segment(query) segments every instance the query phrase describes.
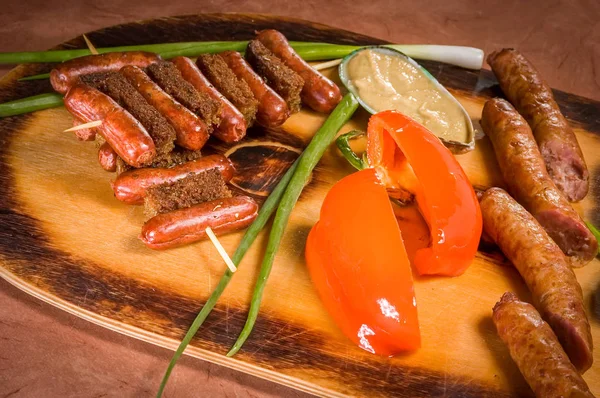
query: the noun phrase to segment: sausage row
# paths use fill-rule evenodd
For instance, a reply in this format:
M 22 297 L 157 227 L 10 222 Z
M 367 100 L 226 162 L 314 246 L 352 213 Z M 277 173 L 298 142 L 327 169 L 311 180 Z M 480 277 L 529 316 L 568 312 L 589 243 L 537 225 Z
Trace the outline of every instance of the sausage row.
M 280 126 L 298 107 L 289 107 L 287 87 L 295 87 L 298 106 L 302 89 L 302 101 L 316 111 L 330 112 L 341 99 L 339 88 L 314 70 L 297 56 L 283 35 L 275 31 L 262 31 L 254 42 L 261 45 L 269 54 L 256 72 L 238 52 L 226 52 L 216 55 L 207 54 L 199 57 L 197 64 L 185 57 L 175 57 L 171 63 L 162 60 L 158 55 L 144 52 L 110 53 L 79 58 L 59 65 L 51 74 L 51 83 L 58 92 L 65 94 L 65 106 L 75 116 L 74 125 L 101 120 L 102 124 L 95 128 L 76 131 L 78 139 L 89 141 L 101 135 L 97 159 L 104 170 L 120 173 L 112 185 L 116 198 L 130 204 L 148 203 L 156 187 L 198 184 L 203 179 L 196 177 L 217 169 L 224 183 L 234 175 L 231 163 L 223 156 L 209 156 L 168 168 L 155 167 L 170 157 L 174 141 L 179 147 L 192 152 L 201 149 L 212 134 L 228 144 L 241 140 L 254 121 L 268 128 Z M 161 249 L 176 246 L 204 238 L 206 227 L 210 226 L 217 233 L 244 227 L 256 217 L 257 205 L 251 198 L 229 197 L 229 193 L 217 189 L 202 199 L 209 202 L 194 204 L 192 198 L 168 202 L 182 207 L 153 217 L 145 224 L 140 237 L 150 248 Z M 156 206 L 161 212 L 175 209 L 168 206 Z M 187 192 L 193 195 L 200 192 L 192 187 Z M 216 195 L 222 199 L 211 200 Z M 136 169 L 126 171 L 129 166 Z
M 238 52 L 226 52 L 216 55 L 206 54 L 199 57 L 197 65 L 187 58 L 178 57 L 173 60 L 178 76 L 170 75 L 169 68 L 160 68 L 166 64 L 158 55 L 144 52 L 109 53 L 78 58 L 61 64 L 51 72 L 51 83 L 58 92 L 65 94 L 73 114 L 78 114 L 76 107 L 86 107 L 88 116 L 79 122 L 104 119 L 102 109 L 110 104 L 114 113 L 121 113 L 120 119 L 131 119 L 126 114 L 130 109 L 121 110 L 101 93 L 96 93 L 94 87 L 87 88 L 79 87 L 79 91 L 86 91 L 73 98 L 68 89 L 79 84 L 80 78 L 93 74 L 116 72 L 122 74 L 150 105 L 156 109 L 176 131 L 176 143 L 181 147 L 195 151 L 205 144 L 211 133 L 227 143 L 239 141 L 256 116 L 258 123 L 266 127 L 277 127 L 285 121 L 293 110 L 280 94 L 288 94 L 283 86 L 296 78 L 302 101 L 315 110 L 322 112 L 330 112 L 342 98 L 338 86 L 312 68 L 297 55 L 282 34 L 274 30 L 266 30 L 259 33 L 254 42 L 261 45 L 270 55 L 256 73 Z M 218 124 L 197 115 L 206 116 L 194 109 L 190 110 L 187 102 L 171 90 L 173 76 L 179 85 L 187 85 L 197 95 L 202 95 L 219 104 Z M 106 129 L 101 127 L 95 130 L 84 130 L 76 134 L 81 139 L 90 140 L 97 130 L 120 157 L 122 152 L 114 140 L 114 132 L 105 137 Z M 141 164 L 134 158 L 147 151 L 140 147 L 122 159 L 134 168 Z M 120 147 L 125 139 L 144 135 L 139 125 L 123 132 Z M 168 72 L 164 81 L 159 78 L 165 74 L 155 75 L 153 71 Z M 148 68 L 158 84 L 141 69 Z M 269 86 L 268 81 L 272 80 L 279 93 Z M 206 79 L 200 69 L 210 76 L 213 84 Z M 136 147 L 136 142 L 128 142 L 129 147 Z M 292 77 L 280 72 L 285 68 Z M 225 96 L 216 90 L 214 84 Z M 254 58 L 248 54 L 249 61 Z
M 521 275 L 531 292 L 534 306 L 519 301 L 513 293 L 506 293 L 493 309 L 493 319 L 500 337 L 509 349 L 511 356 L 537 397 L 572 396 L 593 397 L 587 385 L 580 375 L 590 368 L 593 362 L 593 345 L 590 325 L 585 311 L 582 290 L 571 268 L 588 264 L 598 253 L 598 242 L 569 202 L 582 200 L 588 192 L 589 173 L 575 135 L 555 102 L 551 89 L 544 83 L 535 69 L 521 54 L 510 48 L 490 54 L 488 61 L 494 72 L 504 93 L 510 102 L 497 98 L 487 101 L 482 112 L 481 125 L 493 146 L 501 173 L 511 195 L 498 188 L 488 189 L 480 198 L 485 237 L 496 242 Z

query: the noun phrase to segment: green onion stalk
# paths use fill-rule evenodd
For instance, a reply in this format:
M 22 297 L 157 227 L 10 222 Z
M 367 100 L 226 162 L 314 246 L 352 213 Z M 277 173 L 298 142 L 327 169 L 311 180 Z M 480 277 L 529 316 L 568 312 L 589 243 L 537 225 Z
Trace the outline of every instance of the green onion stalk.
M 251 301 L 248 318 L 244 327 L 236 342 L 226 356 L 232 356 L 237 353 L 249 336 L 257 318 L 265 286 L 271 271 L 275 257 L 291 213 L 305 185 L 309 179 L 312 171 L 339 130 L 352 116 L 358 107 L 357 99 L 349 92 L 344 97 L 315 135 L 301 157 L 298 166 L 282 198 L 274 219 L 264 257 Z
M 44 109 L 62 106 L 63 104 L 63 99 L 62 95 L 55 93 L 47 93 L 8 102 L 0 104 L 0 118 L 10 116 L 28 113 Z
M 247 322 L 244 331 L 248 336 L 255 321 L 263 290 L 272 266 L 272 257 L 267 262 L 267 254 L 274 257 L 275 252 L 279 244 L 273 238 L 274 234 L 282 234 L 289 215 L 312 170 L 339 129 L 351 118 L 359 104 L 352 94 L 347 94 L 315 135 L 311 142 L 300 157 L 285 174 L 262 206 L 255 220 L 246 232 L 232 257 L 233 263 L 238 266 L 253 242 L 277 209 L 277 214 L 271 231 L 267 251 L 252 300 L 251 307 L 251 314 L 254 321 Z M 233 276 L 231 270 L 226 270 L 218 284 L 193 322 L 173 356 L 164 375 L 156 397 L 161 397 L 175 364 L 212 310 Z
M 480 69 L 483 62 L 483 51 L 472 47 L 436 45 L 411 45 L 392 44 L 383 46 L 392 48 L 404 53 L 411 58 L 443 62 L 469 69 Z M 195 57 L 203 53 L 214 53 L 229 50 L 244 52 L 248 41 L 234 41 L 230 42 L 190 42 L 157 44 L 103 48 L 98 49 L 99 53 L 122 51 L 146 51 L 155 52 L 164 58 L 169 59 L 179 56 Z M 317 61 L 343 58 L 352 52 L 362 48 L 362 46 L 350 45 L 340 45 L 327 43 L 297 42 L 293 41 L 289 43 L 305 61 Z M 55 50 L 36 52 L 24 52 L 0 53 L 0 64 L 48 62 L 63 62 L 67 60 L 91 54 L 88 49 L 78 49 L 76 50 Z M 25 81 L 42 79 L 50 77 L 47 73 L 20 78 L 19 81 Z
M 166 60 L 178 56 L 194 57 L 204 53 L 216 53 L 228 50 L 243 52 L 247 45 L 248 41 L 213 41 L 209 42 L 189 42 L 153 44 L 98 48 L 99 53 L 126 51 L 146 51 L 158 53 Z M 481 68 L 483 60 L 483 51 L 475 48 L 458 46 L 419 45 L 409 45 L 391 44 L 386 46 L 398 50 L 413 58 L 445 62 L 467 68 L 476 69 Z M 34 52 L 22 52 L 0 53 L 0 64 L 39 63 L 63 62 L 75 58 L 92 54 L 88 49 L 72 49 L 70 50 L 54 50 Z M 363 47 L 354 45 L 342 45 L 326 43 L 300 42 L 293 41 L 289 43 L 305 61 L 321 61 L 341 58 Z M 0 109 L 4 110 L 0 117 L 12 116 L 41 110 L 62 105 L 53 94 L 43 94 L 39 96 L 30 97 L 11 102 L 9 106 L 5 104 L 0 104 Z M 18 79 L 22 81 L 26 81 L 49 78 L 49 74 L 45 73 Z

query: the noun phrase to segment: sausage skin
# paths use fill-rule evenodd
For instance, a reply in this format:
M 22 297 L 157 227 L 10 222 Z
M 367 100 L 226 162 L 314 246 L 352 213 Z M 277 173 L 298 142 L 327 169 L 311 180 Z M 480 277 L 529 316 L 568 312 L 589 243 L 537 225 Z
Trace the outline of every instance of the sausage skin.
M 154 53 L 138 51 L 133 51 L 129 52 L 116 52 L 85 56 L 76 58 L 63 62 L 50 72 L 50 81 L 54 89 L 61 94 L 65 94 L 71 86 L 78 82 L 79 76 L 93 73 L 113 71 L 117 71 L 127 65 L 132 65 L 143 68 L 153 63 L 161 60 L 160 56 Z
M 119 175 L 112 184 L 112 188 L 117 199 L 128 204 L 135 205 L 139 205 L 143 204 L 146 191 L 149 187 L 160 184 L 167 183 L 171 183 L 187 177 L 190 173 L 201 173 L 209 169 L 218 168 L 225 182 L 227 182 L 232 178 L 234 171 L 234 167 L 229 159 L 221 155 L 210 155 L 169 168 L 145 168 L 126 171 Z
M 83 141 L 94 141 L 96 137 L 95 129 L 91 128 L 86 128 L 84 129 L 75 130 L 74 133 L 78 140 Z M 76 118 L 74 118 L 73 121 L 73 127 L 76 127 L 84 123 L 82 122 Z
M 284 99 L 280 96 L 270 87 L 266 83 L 250 66 L 238 52 L 234 51 L 226 51 L 219 54 L 238 78 L 243 80 L 247 83 L 255 97 L 259 102 L 257 113 L 257 123 L 265 127 L 277 127 L 284 123 L 290 115 L 290 110 Z
M 529 127 L 525 121 L 507 101 L 495 98 L 488 101 L 484 107 L 481 122 L 484 132 L 492 142 L 502 174 L 511 194 L 533 215 L 568 257 L 573 266 L 583 266 L 595 258 L 598 248 L 598 242 L 575 211 L 550 178 Z
M 590 326 L 584 307 L 582 290 L 573 271 L 567 263 L 559 247 L 555 244 L 535 218 L 503 190 L 499 188 L 491 188 L 484 193 L 480 203 L 484 230 L 496 243 L 522 276 L 532 294 L 535 306 L 552 328 L 575 367 L 582 373 L 591 367 L 593 360 L 593 346 Z
M 285 63 L 289 67 L 301 76 L 305 82 L 301 93 L 302 101 L 315 111 L 325 113 L 330 113 L 341 100 L 342 96 L 339 87 L 333 82 L 322 75 L 303 60 L 292 48 L 283 34 L 275 30 L 270 29 L 261 31 L 256 38 L 266 47 Z
M 207 125 L 195 114 L 168 95 L 139 68 L 135 66 L 125 66 L 120 71 L 126 78 L 138 91 L 145 98 L 148 103 L 157 109 L 159 113 L 165 117 L 175 130 L 176 134 L 176 143 L 182 147 L 191 150 L 196 150 L 201 149 L 209 138 L 209 133 Z
M 512 358 L 537 397 L 588 397 L 592 398 L 593 396 L 585 382 L 571 363 L 548 324 L 544 322 L 534 307 L 527 303 L 518 300 L 514 293 L 506 292 L 493 309 L 493 320 L 500 338 L 508 347 Z
M 156 148 L 146 129 L 129 113 L 118 105 L 114 100 L 92 87 L 79 83 L 70 89 L 64 99 L 65 108 L 77 119 L 85 123 L 98 120 L 102 121 L 101 125 L 96 127 L 96 131 L 100 134 L 126 163 L 134 167 L 142 167 L 151 163 L 156 155 Z
M 187 208 L 177 210 L 167 213 L 160 214 L 147 221 L 142 228 L 140 238 L 150 249 L 162 250 L 180 246 L 201 240 L 206 238 L 206 228 L 210 227 L 216 235 L 223 234 L 247 227 L 257 217 L 258 205 L 254 200 L 246 196 L 237 196 L 203 203 Z
M 104 142 L 100 147 L 98 151 L 98 160 L 101 166 L 105 171 L 112 172 L 116 172 L 117 162 L 117 158 L 118 156 L 112 147 L 107 143 L 109 142 Z
M 489 55 L 487 60 L 498 80 L 502 90 L 509 100 L 530 125 L 549 174 L 556 185 L 565 195 L 568 200 L 572 202 L 580 201 L 587 195 L 589 188 L 589 172 L 577 139 L 555 100 L 551 89 L 541 78 L 538 72 L 528 60 L 520 53 L 513 49 L 504 49 Z
M 181 73 L 183 78 L 191 84 L 197 90 L 205 93 L 215 100 L 221 102 L 221 123 L 213 129 L 213 135 L 225 143 L 232 143 L 240 141 L 246 134 L 247 124 L 241 112 L 215 88 L 201 72 L 193 61 L 186 57 L 174 57 L 171 61 Z

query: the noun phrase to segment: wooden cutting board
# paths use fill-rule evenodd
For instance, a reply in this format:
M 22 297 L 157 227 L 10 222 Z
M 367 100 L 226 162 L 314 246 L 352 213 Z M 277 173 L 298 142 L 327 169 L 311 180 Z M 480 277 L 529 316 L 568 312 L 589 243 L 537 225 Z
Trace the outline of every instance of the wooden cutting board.
M 266 240 L 264 232 L 247 255 L 236 276 L 185 353 L 322 396 L 424 397 L 429 396 L 500 397 L 533 395 L 496 335 L 490 309 L 505 291 L 515 291 L 523 300 L 531 299 L 519 275 L 495 247 L 482 247 L 470 269 L 460 278 L 415 278 L 423 346 L 419 351 L 389 359 L 375 356 L 356 348 L 338 330 L 322 306 L 306 272 L 303 254 L 306 234 L 317 219 L 322 199 L 332 184 L 353 171 L 333 147 L 327 151 L 294 210 L 265 293 L 260 316 L 250 340 L 233 360 L 224 356 L 242 328 Z M 71 126 L 71 117 L 63 107 L 0 120 L 0 276 L 21 289 L 60 308 L 108 328 L 174 350 L 226 268 L 214 248 L 206 242 L 164 252 L 150 251 L 137 238 L 144 219 L 141 208 L 124 206 L 113 197 L 109 184 L 114 175 L 102 171 L 97 163 L 95 144 L 79 142 L 72 135 L 61 131 Z M 210 14 L 162 19 L 116 26 L 87 34 L 97 47 L 179 41 L 208 40 L 246 40 L 258 29 L 273 28 L 280 30 L 291 40 L 355 44 L 379 44 L 380 40 L 299 20 L 244 14 Z M 215 142 L 206 151 L 230 152 L 242 172 L 235 185 L 261 199 L 282 172 L 258 160 L 276 157 L 291 162 L 323 121 L 325 116 L 302 110 L 277 130 L 251 129 L 240 148 L 227 148 Z M 556 98 L 576 131 L 592 174 L 590 195 L 575 207 L 586 219 L 600 225 L 596 212 L 600 203 L 600 102 L 557 91 Z M 501 94 L 490 71 L 469 71 L 438 63 L 424 61 L 423 65 L 465 105 L 480 132 L 478 121 L 485 99 Z M 489 142 L 479 133 L 475 151 L 457 157 L 474 185 L 503 186 Z M 18 77 L 50 71 L 50 65 L 27 65 L 16 68 L 0 81 L 0 102 L 51 91 L 47 81 L 15 82 Z M 576 272 L 584 292 L 595 342 L 600 341 L 600 303 L 594 304 L 600 276 L 598 259 Z M 595 364 L 584 376 L 594 393 L 600 395 L 600 356 L 596 349 Z M 366 127 L 367 114 L 360 111 L 342 131 Z M 221 238 L 231 254 L 241 237 L 241 232 Z M 86 47 L 81 37 L 64 44 L 61 48 Z

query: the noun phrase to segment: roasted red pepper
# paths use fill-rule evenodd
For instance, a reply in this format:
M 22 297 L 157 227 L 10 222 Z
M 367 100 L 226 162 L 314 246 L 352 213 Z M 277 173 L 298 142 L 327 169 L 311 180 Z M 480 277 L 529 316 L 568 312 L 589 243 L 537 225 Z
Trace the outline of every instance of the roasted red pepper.
M 431 241 L 428 247 L 416 251 L 414 265 L 420 275 L 437 275 L 456 276 L 462 274 L 472 262 L 476 252 L 482 229 L 481 213 L 474 190 L 459 163 L 446 147 L 431 133 L 424 127 L 412 119 L 394 111 L 385 111 L 372 116 L 369 121 L 368 130 L 367 158 L 370 166 L 376 169 L 389 190 L 406 189 L 413 193 L 423 216 L 429 225 Z
M 402 351 L 417 349 L 421 345 L 410 263 L 413 263 L 419 274 L 460 275 L 472 262 L 478 245 L 482 226 L 480 209 L 474 192 L 463 170 L 449 150 L 431 133 L 415 121 L 396 112 L 386 111 L 372 116 L 369 122 L 367 152 L 369 167 L 342 179 L 332 187 L 324 200 L 319 220 L 310 232 L 305 250 L 307 265 L 313 282 L 325 306 L 343 332 L 362 348 L 371 352 L 390 356 Z M 407 191 L 414 196 L 417 206 L 392 207 L 388 195 L 406 197 Z M 406 248 L 402 236 L 406 236 Z
M 420 337 L 410 264 L 386 189 L 374 169 L 365 169 L 344 178 L 334 185 L 325 198 L 321 211 L 320 219 L 310 232 L 305 250 L 307 265 L 313 282 L 325 306 L 343 332 L 358 345 L 365 350 L 382 355 L 390 356 L 402 351 L 420 348 Z

